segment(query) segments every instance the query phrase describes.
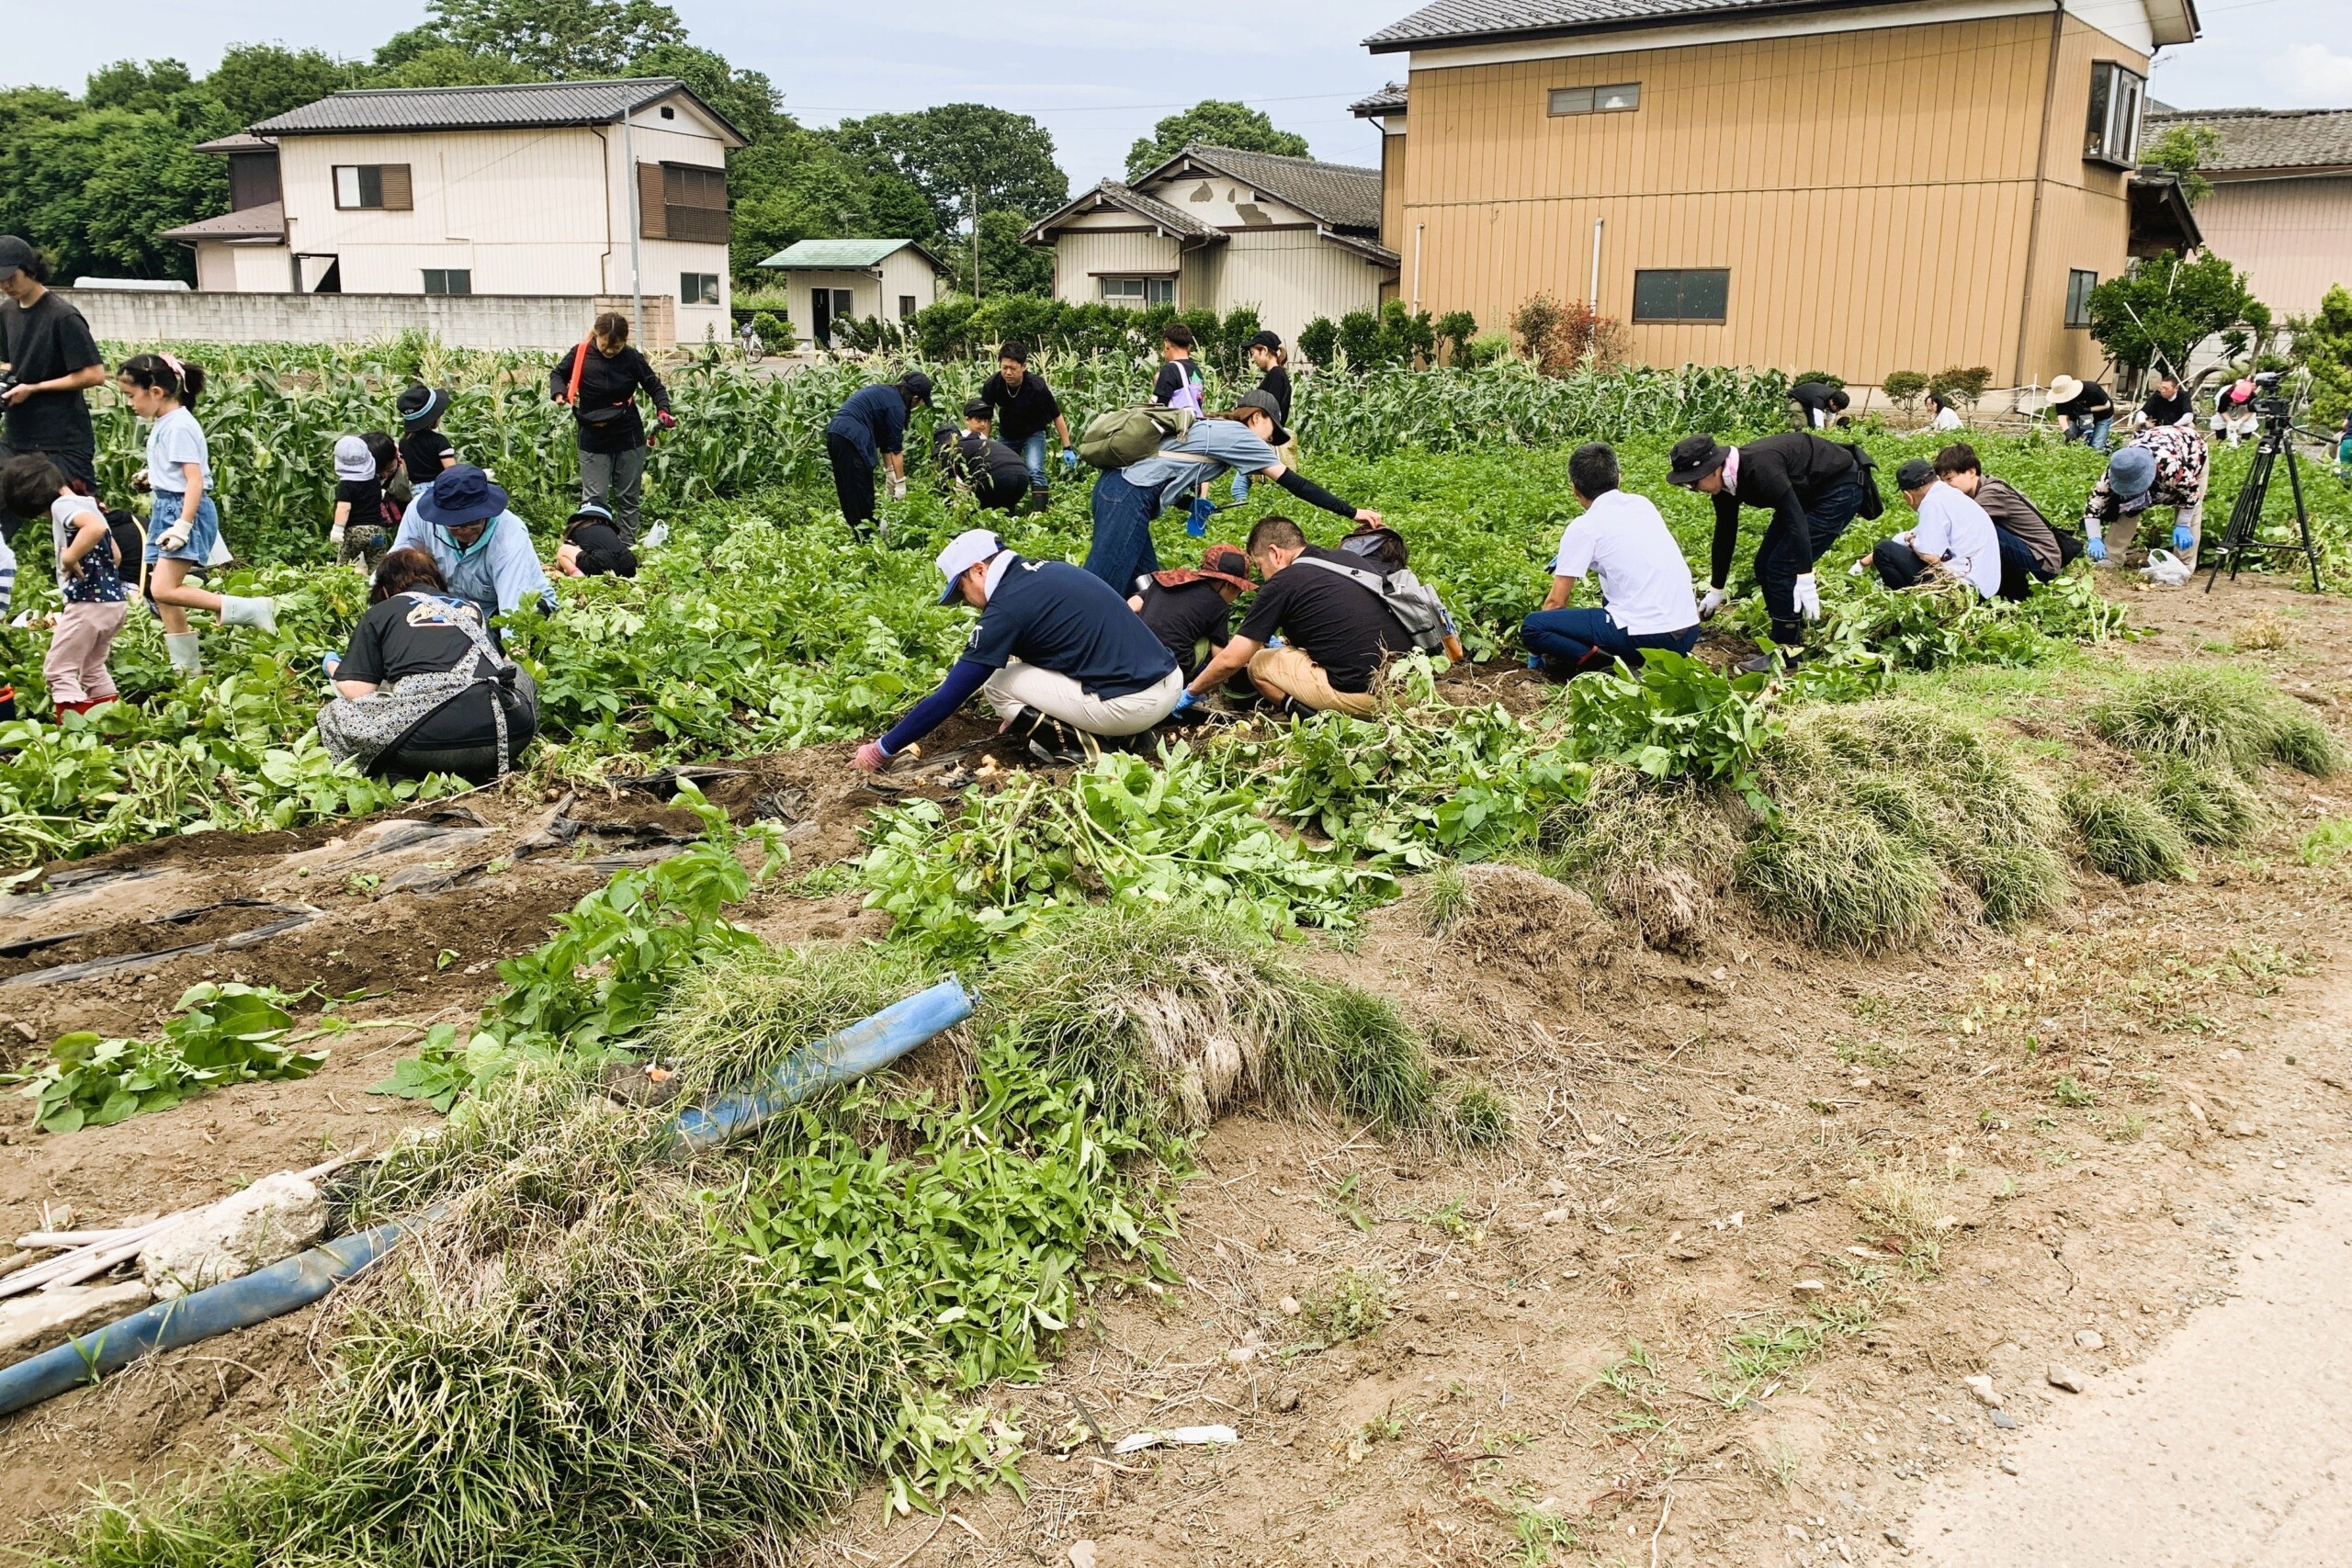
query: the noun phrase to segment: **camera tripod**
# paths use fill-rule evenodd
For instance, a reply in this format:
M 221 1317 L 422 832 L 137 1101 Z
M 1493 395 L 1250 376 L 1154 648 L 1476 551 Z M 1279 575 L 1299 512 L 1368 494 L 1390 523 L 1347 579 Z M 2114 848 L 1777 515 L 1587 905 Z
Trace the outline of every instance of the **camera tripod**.
M 2302 553 L 2310 566 L 2314 592 L 2321 592 L 2319 553 L 2312 533 L 2297 454 L 2294 449 L 2291 408 L 2286 400 L 2275 397 L 2260 400 L 2255 406 L 2261 422 L 2253 465 L 2236 499 L 2220 550 L 2214 557 L 2206 589 L 2211 593 L 2225 564 L 2234 583 L 2246 553 Z M 2264 542 L 2256 539 L 2275 468 L 2283 452 L 2301 542 Z

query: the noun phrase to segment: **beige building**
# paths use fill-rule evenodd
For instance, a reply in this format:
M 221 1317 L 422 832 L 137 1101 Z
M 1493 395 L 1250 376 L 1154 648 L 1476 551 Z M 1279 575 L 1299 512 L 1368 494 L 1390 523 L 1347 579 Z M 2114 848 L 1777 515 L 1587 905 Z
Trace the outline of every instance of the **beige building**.
M 730 334 L 727 152 L 745 144 L 741 133 L 675 79 L 340 92 L 200 148 L 230 160 L 232 208 L 229 213 L 166 232 L 195 250 L 199 290 L 381 295 L 644 297 L 649 317 L 674 315 L 676 335 L 685 343 Z
M 791 321 L 798 344 L 831 347 L 834 322 L 876 319 L 894 323 L 905 321 L 936 301 L 946 265 L 912 240 L 800 240 L 757 265 L 782 273 L 792 302 Z
M 2087 334 L 2084 297 L 2135 254 L 2195 240 L 2176 186 L 2137 174 L 2145 79 L 2154 52 L 2198 36 L 2192 0 L 1440 0 L 1367 39 L 1374 53 L 1407 56 L 1408 77 L 1357 107 L 1385 131 L 1384 243 L 1403 256 L 1399 294 L 1421 309 L 1470 310 L 1494 329 L 1535 293 L 1598 303 L 1642 360 L 1821 368 L 1865 384 L 1895 371 L 1990 366 L 1996 388 L 2096 372 L 2102 357 Z
M 2352 286 L 2352 110 L 2237 109 L 2152 112 L 2148 124 L 2151 138 L 2177 125 L 2203 125 L 2216 132 L 2220 147 L 2200 167 L 2214 187 L 2196 210 L 2209 249 L 2247 272 L 2254 293 L 2279 316 L 2312 314 L 2332 285 Z
M 1144 307 L 1159 304 L 1226 312 L 1243 305 L 1255 308 L 1263 324 L 1292 342 L 1311 320 L 1377 307 L 1398 265 L 1395 253 L 1380 243 L 1382 186 L 1377 170 L 1194 144 L 1132 184 L 1107 180 L 1033 226 L 1023 238 L 1056 253 L 1056 297 L 1068 301 Z

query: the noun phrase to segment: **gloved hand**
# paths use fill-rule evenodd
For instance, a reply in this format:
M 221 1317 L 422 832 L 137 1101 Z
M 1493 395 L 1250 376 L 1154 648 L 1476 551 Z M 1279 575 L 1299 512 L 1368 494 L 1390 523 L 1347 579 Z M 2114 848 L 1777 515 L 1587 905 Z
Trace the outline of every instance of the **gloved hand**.
M 661 428 L 664 430 L 675 429 L 678 422 L 673 412 L 667 410 L 659 410 L 656 414 L 656 420 Z
M 1080 458 L 1073 447 L 1065 446 L 1061 455 L 1062 464 L 1066 471 L 1074 472 L 1079 466 Z
M 1170 716 L 1180 716 L 1198 705 L 1201 700 L 1195 694 L 1188 690 L 1181 694 L 1178 703 L 1171 711 Z
M 331 652 L 322 656 L 322 669 L 327 679 L 331 681 L 335 680 L 341 662 L 340 656 Z
M 907 481 L 903 477 L 894 475 L 888 481 L 887 491 L 888 498 L 895 502 L 903 500 L 907 492 Z
M 2108 558 L 2108 550 L 2101 534 L 2094 532 L 2087 535 L 2086 541 L 2086 553 L 2090 559 L 2096 563 L 2104 563 Z
M 2186 525 L 2176 524 L 2172 536 L 2174 549 L 2184 554 L 2195 549 L 2197 541 L 2196 534 Z
M 1822 618 L 1823 611 L 1815 577 L 1809 572 L 1799 576 L 1795 582 L 1793 593 L 1795 606 L 1806 622 L 1817 622 Z
M 193 521 L 184 515 L 170 525 L 156 541 L 162 553 L 168 554 L 185 548 L 188 543 L 192 533 Z
M 339 546 L 344 542 L 345 536 L 345 526 L 342 524 L 331 525 L 329 538 L 331 543 Z
M 1215 514 L 1216 507 L 1205 496 L 1196 497 L 1191 507 L 1185 530 L 1192 538 L 1205 538 L 1209 519 Z
M 853 759 L 853 765 L 864 772 L 877 773 L 888 769 L 890 759 L 883 750 L 878 740 L 866 742 L 858 749 Z
M 1700 602 L 1699 614 L 1702 621 L 1712 619 L 1725 604 L 1727 596 L 1723 589 L 1710 586 Z

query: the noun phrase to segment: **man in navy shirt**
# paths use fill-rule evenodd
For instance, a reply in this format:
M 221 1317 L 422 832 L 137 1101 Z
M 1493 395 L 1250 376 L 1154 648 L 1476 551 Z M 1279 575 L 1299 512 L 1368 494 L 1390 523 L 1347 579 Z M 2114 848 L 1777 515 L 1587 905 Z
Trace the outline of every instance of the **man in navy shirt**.
M 853 534 L 862 540 L 872 536 L 876 514 L 875 472 L 877 467 L 888 467 L 892 499 L 902 498 L 905 492 L 904 439 L 908 417 L 913 406 L 931 403 L 933 385 L 922 372 L 909 372 L 894 385 L 871 385 L 851 396 L 825 428 L 825 444 L 842 514 Z
M 1151 728 L 1172 713 L 1184 689 L 1171 654 L 1116 592 L 1083 570 L 1060 561 L 1030 561 L 1009 550 L 992 532 L 974 529 L 953 539 L 935 560 L 947 583 L 942 604 L 962 600 L 981 609 L 981 615 L 967 649 L 940 687 L 878 739 L 860 747 L 854 762 L 864 771 L 878 772 L 979 693 L 987 696 L 1010 730 L 1035 731 L 1042 717 L 1098 738 L 1132 736 Z

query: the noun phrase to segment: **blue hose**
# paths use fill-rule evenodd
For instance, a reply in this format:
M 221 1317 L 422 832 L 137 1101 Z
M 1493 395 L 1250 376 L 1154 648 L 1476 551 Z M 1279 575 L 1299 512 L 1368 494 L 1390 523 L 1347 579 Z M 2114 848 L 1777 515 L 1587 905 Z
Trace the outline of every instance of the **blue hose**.
M 953 976 L 937 985 L 789 1055 L 761 1088 L 679 1112 L 671 1126 L 678 1143 L 688 1150 L 711 1146 L 748 1132 L 813 1092 L 850 1081 L 890 1064 L 936 1035 L 972 1016 L 976 1001 Z
M 345 1236 L 254 1272 L 155 1305 L 0 1371 L 0 1415 L 9 1414 L 96 1379 L 149 1352 L 181 1347 L 291 1313 L 320 1299 L 392 1247 L 407 1230 L 424 1223 L 427 1213 Z

